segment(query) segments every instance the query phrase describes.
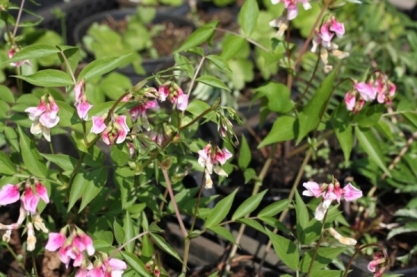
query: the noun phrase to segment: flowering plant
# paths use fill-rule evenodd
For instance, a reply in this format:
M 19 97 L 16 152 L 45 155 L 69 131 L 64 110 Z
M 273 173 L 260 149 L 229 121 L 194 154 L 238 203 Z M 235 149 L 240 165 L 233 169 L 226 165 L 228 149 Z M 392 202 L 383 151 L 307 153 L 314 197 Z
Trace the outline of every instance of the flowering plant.
M 19 264 L 21 271 L 40 276 L 35 256 L 43 252 L 55 258 L 74 276 L 169 276 L 169 270 L 163 262 L 162 252 L 181 263 L 180 277 L 189 274 L 190 249 L 196 238 L 211 233 L 232 244 L 226 260 L 211 276 L 228 275 L 239 247 L 245 248 L 242 238 L 246 228 L 253 228 L 268 238 L 265 253 L 271 248 L 288 270 L 287 276 L 348 276 L 353 258 L 366 249 L 380 248 L 368 267 L 373 276 L 381 276 L 390 263 L 386 249 L 374 243 L 365 243 L 360 230 L 362 217 L 372 201 L 379 182 L 391 179 L 404 153 L 396 155 L 389 166 L 380 144 L 393 138 L 393 126 L 386 122 L 385 117 L 394 116 L 401 85 L 394 84 L 394 72 L 373 68 L 354 74 L 344 67 L 354 55 L 349 50 L 350 45 L 342 40 L 352 31 L 340 11 L 359 5 L 337 0 L 310 1 L 306 0 L 269 1 L 270 9 L 279 8 L 284 11 L 277 17 L 260 9 L 256 0 L 246 0 L 238 15 L 239 32 L 221 29 L 215 21 L 199 27 L 175 52 L 175 65 L 124 89 L 124 78 L 111 72 L 130 61 L 133 55 L 105 56 L 83 65 L 77 47 L 65 45 L 33 44 L 22 45 L 10 27 L 19 28 L 19 19 L 2 18 L 6 26 L 9 59 L 5 63 L 16 69 L 16 87 L 0 86 L 0 105 L 6 112 L 0 111 L 0 131 L 4 149 L 0 154 L 0 205 L 12 209 L 19 208 L 18 216 L 9 224 L 0 222 L 3 241 L 10 243 L 14 234 L 25 236 L 25 249 L 33 258 Z M 251 46 L 262 52 L 263 63 L 276 63 L 284 73 L 285 82 L 270 78 L 254 89 L 250 100 L 259 102 L 260 114 L 258 124 L 271 123 L 264 136 L 258 135 L 246 117 L 247 132 L 237 133 L 237 126 L 242 120 L 239 112 L 217 100 L 211 103 L 192 98 L 192 91 L 200 84 L 227 91 L 229 87 L 222 79 L 211 73 L 213 67 L 227 79 L 242 73 L 235 63 L 239 48 L 249 50 Z M 341 152 L 347 169 L 358 154 L 366 157 L 367 168 L 376 174 L 364 173 L 373 188 L 342 176 L 339 166 L 324 177 L 306 178 L 307 165 L 320 155 L 330 139 Z M 261 190 L 274 163 L 288 158 L 297 152 L 302 159 L 291 189 L 282 199 L 266 204 L 268 190 Z M 218 199 L 203 194 L 207 191 L 215 191 L 219 183 L 230 183 L 234 174 L 240 174 L 253 188 L 251 195 L 239 202 L 237 188 Z M 299 19 L 311 13 L 314 20 L 300 48 L 291 41 L 291 32 Z M 27 75 L 20 67 L 33 65 L 33 60 L 54 55 L 61 63 L 59 69 L 36 69 Z M 169 240 L 163 227 L 172 219 L 177 223 L 183 247 L 181 256 Z M 220 54 L 204 46 L 216 32 L 226 32 Z M 307 85 L 297 96 L 293 90 L 297 77 L 309 74 Z M 344 251 L 352 256 L 346 266 L 336 262 L 338 269 L 331 269 L 331 264 Z M 215 137 L 197 136 L 205 125 L 215 125 Z M 403 104 L 401 112 L 409 122 L 417 122 L 411 108 Z M 275 35 L 266 39 L 257 37 L 257 30 L 266 26 Z M 187 186 L 185 176 L 200 175 L 197 186 Z M 286 224 L 291 210 L 295 210 L 294 227 Z M 255 165 L 258 148 L 263 158 L 260 168 Z M 22 81 L 36 87 L 32 92 L 24 91 Z M 236 236 L 228 227 L 232 224 L 240 225 Z M 10 7 L 3 4 L 1 13 L 7 15 Z M 106 94 L 99 94 L 95 84 L 101 85 Z M 312 83 L 322 75 L 317 89 Z M 309 68 L 309 56 L 317 62 Z M 247 138 L 249 133 L 255 138 L 255 144 Z M 108 88 L 110 78 L 117 80 Z M 338 78 L 347 72 L 350 78 Z M 10 245 L 6 248 L 17 257 Z M 282 147 L 282 157 L 276 156 Z

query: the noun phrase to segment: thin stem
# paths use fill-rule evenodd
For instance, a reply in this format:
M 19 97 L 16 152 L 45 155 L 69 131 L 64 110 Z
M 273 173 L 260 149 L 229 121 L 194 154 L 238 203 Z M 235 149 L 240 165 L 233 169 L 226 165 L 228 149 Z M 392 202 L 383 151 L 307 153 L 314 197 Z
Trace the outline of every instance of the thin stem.
M 126 242 L 120 246 L 113 252 L 110 254 L 109 259 L 113 257 L 125 247 L 130 243 L 139 238 L 149 233 L 149 231 L 144 231 L 146 232 L 141 233 L 130 239 Z
M 6 242 L 4 244 L 8 250 L 15 260 L 26 274 L 28 276 L 29 276 L 29 272 L 26 269 L 24 264 L 21 259 L 19 259 L 17 255 L 13 250 L 10 245 Z
M 32 264 L 34 273 L 36 277 L 39 276 L 37 268 L 36 263 L 35 253 L 33 252 L 31 252 Z
M 67 58 L 62 50 L 61 49 L 60 53 L 66 65 L 68 72 L 70 75 L 73 81 L 74 85 L 76 85 L 76 79 L 71 67 Z
M 201 181 L 199 190 L 198 194 L 195 208 L 193 216 L 192 221 L 191 227 L 189 233 L 190 233 L 194 230 L 195 224 L 197 220 L 198 211 L 200 202 L 201 200 L 202 192 L 204 187 L 203 183 L 205 179 L 205 175 L 203 173 L 202 176 L 203 176 Z
M 314 78 L 317 72 L 318 67 L 320 60 L 320 55 L 318 55 L 317 58 L 313 72 L 308 82 L 306 87 L 303 92 L 300 98 L 297 102 L 295 106 L 296 107 L 300 105 L 312 83 L 312 81 Z M 320 48 L 319 46 L 319 50 L 320 52 Z
M 376 243 L 370 243 L 372 244 L 367 244 L 360 247 L 359 247 L 351 257 L 346 268 L 342 277 L 347 277 L 347 275 L 355 257 L 359 253 L 364 249 L 370 247 L 377 247 L 383 252 L 384 256 L 388 261 L 389 259 L 388 253 L 387 253 L 385 248 L 380 245 Z
M 167 169 L 163 168 L 162 170 L 166 184 L 168 190 L 173 206 L 174 210 L 184 238 L 186 238 L 188 235 L 187 231 L 182 220 L 181 215 L 176 202 L 175 200 L 175 196 L 173 191 L 171 182 L 168 175 Z
M 252 44 L 256 46 L 266 52 L 270 52 L 271 51 L 260 44 L 253 40 L 244 36 L 244 35 L 228 30 L 220 28 L 215 28 L 215 30 L 216 30 L 227 33 L 232 34 L 234 35 L 245 39 Z
M 193 87 L 197 77 L 199 73 L 206 58 L 207 57 L 203 56 L 200 61 L 197 67 L 193 77 L 191 80 L 190 85 L 188 89 L 187 95 L 189 96 L 191 94 L 192 90 Z
M 287 199 L 288 199 L 288 203 L 286 209 L 281 213 L 279 220 L 281 223 L 286 216 L 289 210 L 291 201 L 294 197 L 297 188 L 304 173 L 305 169 L 305 168 L 311 157 L 313 153 L 313 149 L 311 148 L 310 148 L 305 157 L 296 177 L 289 195 Z M 264 263 L 266 256 L 270 249 L 272 245 L 271 239 L 270 241 L 269 239 L 268 243 L 265 248 L 263 256 L 260 263 L 259 269 L 260 271 Z M 275 233 L 279 232 L 277 228 L 276 227 L 273 231 Z
M 186 236 L 184 243 L 184 250 L 183 263 L 181 273 L 185 275 L 187 271 L 187 266 L 189 254 L 190 245 L 191 243 L 191 239 L 187 237 Z
M 277 143 L 272 146 L 272 148 L 268 158 L 265 163 L 258 177 L 258 179 L 255 183 L 251 196 L 255 195 L 257 194 L 268 171 L 272 163 L 273 157 L 275 153 L 277 147 Z M 237 251 L 238 246 L 241 239 L 246 228 L 246 224 L 241 224 L 236 239 L 236 244 L 233 244 L 232 248 L 229 254 L 228 260 L 226 266 L 225 274 L 230 270 L 231 266 L 232 259 L 233 259 Z M 246 214 L 245 218 L 249 218 L 250 214 Z
M 24 7 L 25 0 L 22 0 L 21 3 L 18 13 L 16 20 L 15 26 L 13 32 L 13 37 L 17 36 L 16 35 L 20 20 L 23 9 L 23 5 Z
M 319 239 L 316 244 L 314 252 L 310 262 L 306 276 L 307 277 L 310 275 L 313 265 L 314 262 L 318 252 L 318 250 L 321 244 L 323 238 L 324 232 L 324 227 L 325 225 L 328 212 L 328 210 L 327 210 L 323 218 L 323 223 L 321 229 L 321 233 Z

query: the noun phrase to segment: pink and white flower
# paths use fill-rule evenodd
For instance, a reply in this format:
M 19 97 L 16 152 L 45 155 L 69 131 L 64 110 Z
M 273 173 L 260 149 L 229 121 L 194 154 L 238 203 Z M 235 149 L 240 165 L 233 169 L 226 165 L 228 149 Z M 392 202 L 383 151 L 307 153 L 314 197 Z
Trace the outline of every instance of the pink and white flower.
M 188 104 L 188 95 L 184 93 L 182 89 L 176 84 L 172 82 L 168 82 L 161 85 L 160 86 L 158 90 L 159 100 L 161 101 L 165 101 L 168 97 L 168 99 L 171 103 L 176 105 L 177 109 L 183 111 L 187 108 Z
M 374 273 L 373 277 L 380 277 L 382 276 L 385 269 L 387 263 L 387 259 L 385 258 L 383 254 L 378 252 L 378 253 L 375 254 L 373 259 L 372 261 L 368 263 L 367 269 L 371 272 Z
M 38 106 L 36 107 L 30 107 L 25 110 L 25 112 L 29 113 L 29 118 L 33 121 L 30 130 L 32 134 L 42 134 L 47 141 L 50 141 L 50 129 L 54 127 L 58 124 L 59 120 L 58 111 L 59 113 L 59 108 L 52 96 L 49 95 L 48 97 L 44 96 L 42 97 Z
M 311 4 L 310 6 L 309 0 L 271 0 L 272 5 L 273 4 L 277 4 L 282 2 L 287 10 L 287 16 L 288 20 L 293 20 L 298 14 L 298 9 L 297 4 L 300 3 L 302 4 L 304 9 L 307 10 L 311 9 Z
M 335 184 L 324 184 L 320 185 L 315 182 L 307 182 L 302 185 L 307 189 L 301 193 L 305 196 L 313 197 L 317 198 L 322 197 L 322 201 L 316 209 L 315 214 L 315 218 L 320 221 L 323 220 L 325 214 L 333 201 L 335 200 L 339 203 L 343 196 L 345 201 L 349 202 L 358 199 L 364 194 L 359 190 L 349 183 L 345 187 L 341 188 L 340 184 L 337 180 Z
M 24 61 L 12 62 L 9 64 L 14 67 L 19 67 L 23 65 L 24 64 L 31 65 L 30 61 L 28 60 L 22 60 Z M 8 54 L 8 56 L 10 59 L 18 52 L 17 48 L 13 46 L 13 47 L 9 49 Z
M 92 122 L 93 124 L 90 132 L 97 134 L 102 134 L 102 140 L 108 145 L 113 145 L 114 143 L 119 144 L 125 141 L 127 135 L 130 130 L 126 122 L 126 116 L 118 115 L 113 114 L 111 117 L 111 121 L 106 125 L 105 120 L 107 116 L 106 115 L 98 117 L 94 116 L 92 118 Z
M 27 185 L 23 194 L 21 198 L 22 203 L 25 209 L 28 214 L 36 214 L 37 208 L 39 202 L 39 198 L 34 192 L 31 186 L 32 185 Z
M 51 252 L 54 252 L 61 248 L 65 243 L 66 242 L 66 238 L 65 233 L 56 233 L 50 232 L 49 234 L 48 241 L 45 247 L 45 249 Z
M 36 241 L 36 236 L 35 236 L 33 224 L 30 222 L 28 223 L 27 224 L 27 251 L 33 251 L 35 249 Z
M 146 115 L 146 110 L 151 109 L 156 110 L 160 108 L 156 99 L 154 99 L 141 104 L 140 104 L 130 110 L 129 112 L 131 116 L 133 122 L 137 120 L 140 117 L 143 125 L 145 129 L 149 131 L 150 130 L 150 126 Z
M 225 164 L 227 160 L 231 158 L 232 154 L 225 148 L 221 149 L 218 147 L 213 148 L 211 144 L 209 144 L 203 149 L 198 151 L 199 157 L 198 162 L 205 170 L 205 178 L 206 182 L 205 187 L 209 190 L 212 186 L 212 181 L 210 175 L 214 172 L 220 176 L 228 176 L 227 173 L 219 166 Z
M 20 190 L 18 185 L 7 184 L 3 186 L 2 186 L 0 190 L 0 205 L 7 205 L 15 202 L 19 200 L 20 196 Z
M 88 102 L 87 97 L 84 91 L 84 87 L 85 81 L 81 79 L 74 87 L 75 99 L 74 106 L 76 107 L 78 116 L 83 120 L 86 121 L 88 118 L 88 113 L 89 111 L 93 106 Z

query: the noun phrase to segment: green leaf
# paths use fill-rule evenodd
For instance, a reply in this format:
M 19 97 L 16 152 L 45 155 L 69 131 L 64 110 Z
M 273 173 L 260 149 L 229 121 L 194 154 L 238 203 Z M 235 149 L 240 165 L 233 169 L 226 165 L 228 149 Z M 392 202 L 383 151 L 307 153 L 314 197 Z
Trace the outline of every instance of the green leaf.
M 87 173 L 85 177 L 87 181 L 83 194 L 81 203 L 79 211 L 80 212 L 94 199 L 103 188 L 107 180 L 107 173 L 108 173 L 107 169 L 103 168 L 99 168 L 97 169 Z
M 180 257 L 176 251 L 165 241 L 165 239 L 158 235 L 154 233 L 150 233 L 150 234 L 154 241 L 157 246 L 162 250 L 178 260 L 178 261 L 182 263 L 182 261 Z
M 355 127 L 355 133 L 361 146 L 368 155 L 371 160 L 377 164 L 380 169 L 382 169 L 387 176 L 391 177 L 391 175 L 389 171 L 385 165 L 383 161 L 383 156 L 382 151 L 379 147 L 380 143 L 370 129 L 367 129 L 363 130 L 359 127 Z
M 232 216 L 232 220 L 235 220 L 248 216 L 258 207 L 262 200 L 267 190 L 265 190 L 253 196 L 252 196 L 247 199 L 241 204 L 239 206 Z
M 258 149 L 271 144 L 280 142 L 290 140 L 295 138 L 296 129 L 297 125 L 296 122 L 296 118 L 289 116 L 284 115 L 279 117 L 275 120 L 275 121 L 270 131 L 263 141 L 258 145 Z
M 226 197 L 217 203 L 216 205 L 211 211 L 205 223 L 207 229 L 208 228 L 218 225 L 227 215 L 230 210 L 235 196 L 237 192 L 237 188 L 233 193 L 230 194 Z
M 1 174 L 10 175 L 14 175 L 16 172 L 16 168 L 12 161 L 9 158 L 3 151 L 0 151 L 0 172 Z
M 154 248 L 151 241 L 149 237 L 149 235 L 144 235 L 142 239 L 142 249 L 141 256 L 147 258 L 151 259 L 155 252 Z
M 15 102 L 14 96 L 11 90 L 7 87 L 3 85 L 0 85 L 0 99 L 3 100 L 7 103 L 11 104 Z
M 189 59 L 185 56 L 178 53 L 175 53 L 174 55 L 176 67 L 180 68 L 182 70 L 186 73 L 189 78 L 193 78 L 194 74 L 195 71 L 193 66 Z
M 123 151 L 124 145 L 122 144 L 118 144 L 111 147 L 110 154 L 111 157 L 113 162 L 118 166 L 122 166 L 126 165 L 130 158 L 130 156 L 126 149 L 124 150 Z
M 124 243 L 125 235 L 125 233 L 122 226 L 115 220 L 114 219 L 113 226 L 113 230 L 115 238 L 118 244 L 121 245 Z
M 59 126 L 63 127 L 67 127 L 72 126 L 78 123 L 81 123 L 81 120 L 75 110 L 75 109 L 65 102 L 57 100 L 56 101 L 56 102 L 59 108 L 59 118 L 60 116 Z
M 246 42 L 246 40 L 242 37 L 230 34 L 229 34 L 224 38 L 223 43 L 222 51 L 221 55 L 223 59 L 227 61 L 233 58 L 239 51 Z
M 261 221 L 285 233 L 293 235 L 292 234 L 292 232 L 281 222 L 276 218 L 275 217 L 265 216 L 261 216 L 263 217 L 258 217 Z
M 291 93 L 289 89 L 284 85 L 280 83 L 270 82 L 256 89 L 255 90 L 255 94 L 251 102 L 253 102 L 262 97 L 266 97 L 268 101 L 267 100 L 268 110 L 281 113 L 286 113 L 292 110 L 294 106 L 294 102 L 291 99 Z
M 37 177 L 47 177 L 47 169 L 45 164 L 39 152 L 32 141 L 23 133 L 22 129 L 18 126 L 20 141 L 19 139 L 19 143 L 23 160 L 24 165 L 30 173 Z
M 374 106 L 369 106 L 363 109 L 359 112 L 353 117 L 353 122 L 358 123 L 356 124 L 360 127 L 368 128 L 373 126 L 378 123 L 382 115 L 382 114 L 386 112 L 386 107 L 383 105 L 372 105 Z
M 333 70 L 323 81 L 319 88 L 317 90 L 312 98 L 302 110 L 299 114 L 299 127 L 298 131 L 297 144 L 311 131 L 315 129 L 318 125 L 322 116 L 325 112 L 328 102 L 333 90 L 333 86 L 337 70 Z
M 20 151 L 19 145 L 18 138 L 17 134 L 14 128 L 6 126 L 4 130 L 4 133 L 8 142 L 12 148 L 13 147 L 17 152 L 21 152 Z
M 243 224 L 244 224 L 254 229 L 263 233 L 267 232 L 266 231 L 264 227 L 257 221 L 252 219 L 246 218 L 242 218 L 236 221 Z
M 247 168 L 244 170 L 244 174 L 245 184 L 246 184 L 251 180 L 256 180 L 258 178 L 257 175 L 256 171 L 252 168 Z
M 256 0 L 246 0 L 240 11 L 238 18 L 238 21 L 246 37 L 248 37 L 252 34 L 256 27 L 259 13 L 259 9 L 258 4 Z
M 44 153 L 40 154 L 47 160 L 55 164 L 59 167 L 65 171 L 74 171 L 77 161 L 75 158 L 68 155 L 60 154 L 42 154 Z
M 233 236 L 230 231 L 225 228 L 221 226 L 215 226 L 208 228 L 208 229 L 212 231 L 221 237 L 225 239 L 234 244 L 236 244 L 236 242 Z
M 275 234 L 267 229 L 267 233 L 269 237 L 272 242 L 275 252 L 285 265 L 294 270 L 298 269 L 299 258 L 300 259 L 299 251 L 296 244 L 288 239 L 282 236 Z
M 230 90 L 221 80 L 216 77 L 209 75 L 203 75 L 196 79 L 196 81 L 200 82 L 207 85 L 218 88 L 223 89 L 230 92 Z
M 251 151 L 248 144 L 246 139 L 244 135 L 242 135 L 241 143 L 238 160 L 238 164 L 240 168 L 240 169 L 245 170 L 248 166 L 251 160 Z
M 331 123 L 334 129 L 337 138 L 339 142 L 343 152 L 346 164 L 350 159 L 350 154 L 352 150 L 353 146 L 353 129 L 350 124 L 350 120 L 349 113 L 345 107 L 344 103 L 341 103 L 336 109 L 333 113 Z
M 48 44 L 34 44 L 23 48 L 19 51 L 11 58 L 1 63 L 1 65 L 9 64 L 9 63 L 32 59 L 39 58 L 55 54 L 59 52 L 60 52 L 59 49 L 52 45 Z
M 202 26 L 193 32 L 188 38 L 176 51 L 177 52 L 181 52 L 200 45 L 210 40 L 210 39 L 213 35 L 215 31 L 215 27 L 216 27 L 218 23 L 216 22 L 212 22 Z
M 61 87 L 73 85 L 73 82 L 70 76 L 66 73 L 60 70 L 50 69 L 46 69 L 38 71 L 34 74 L 25 76 L 19 75 L 14 75 L 15 78 L 21 79 L 29 83 L 37 86 L 46 87 Z
M 122 251 L 121 253 L 123 257 L 124 261 L 126 261 L 129 266 L 137 273 L 139 274 L 139 276 L 151 277 L 150 273 L 147 270 L 144 264 L 137 256 L 133 254 L 128 252 Z
M 287 207 L 289 202 L 288 199 L 284 199 L 277 201 L 269 205 L 260 211 L 257 216 L 260 217 L 264 217 L 269 216 L 271 217 L 276 215 L 281 212 Z
M 341 254 L 346 248 L 344 247 L 334 248 L 324 247 L 320 247 L 317 252 L 317 254 L 313 263 L 312 269 L 313 271 L 318 270 L 323 268 L 329 264 Z M 301 260 L 300 264 L 300 268 L 301 272 L 307 272 L 313 256 L 315 249 L 311 249 L 303 255 L 303 257 Z
M 326 269 L 324 270 L 316 270 L 311 272 L 310 277 L 341 277 L 344 275 L 344 271 L 342 270 L 330 270 Z M 392 275 L 391 277 L 393 277 Z M 385 274 L 384 275 L 385 277 Z
M 111 71 L 120 66 L 125 64 L 132 58 L 132 54 L 126 54 L 126 55 L 115 57 L 105 57 L 97 59 L 90 63 L 85 67 L 83 68 L 78 77 L 77 81 L 83 80 L 81 79 L 89 80 L 95 77 L 103 75 Z
M 295 205 L 296 213 L 296 219 L 297 225 L 296 223 L 297 236 L 299 240 L 304 244 L 306 227 L 308 226 L 309 222 L 309 215 L 308 210 L 305 204 L 300 196 L 298 192 L 297 191 L 295 195 L 296 207 Z
M 85 189 L 85 179 L 83 175 L 85 173 L 78 173 L 74 178 L 73 184 L 72 184 L 69 197 L 69 202 L 67 211 L 69 212 L 76 202 L 82 195 Z
M 123 221 L 123 227 L 125 234 L 124 244 L 125 243 L 127 243 L 125 247 L 127 249 L 126 250 L 130 252 L 134 250 L 135 243 L 136 242 L 132 241 L 128 243 L 126 242 L 130 241 L 135 235 L 135 233 L 133 225 L 132 219 L 128 211 L 127 210 Z
M 232 73 L 226 60 L 221 57 L 222 56 L 214 55 L 209 55 L 205 57 L 207 58 L 206 59 L 210 60 L 213 64 L 217 66 L 219 69 L 228 73 Z

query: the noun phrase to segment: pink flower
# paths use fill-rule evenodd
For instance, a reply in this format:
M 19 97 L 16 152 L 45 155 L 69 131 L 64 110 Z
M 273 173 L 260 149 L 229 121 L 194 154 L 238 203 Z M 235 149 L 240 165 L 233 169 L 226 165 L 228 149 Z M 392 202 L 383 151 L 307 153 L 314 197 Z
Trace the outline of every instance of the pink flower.
M 382 254 L 378 252 L 379 253 L 376 253 L 372 261 L 368 263 L 368 265 L 367 267 L 370 272 L 374 273 L 373 277 L 380 277 L 382 276 L 384 271 L 385 271 L 385 267 L 387 262 L 386 258 Z
M 54 252 L 63 246 L 66 240 L 66 238 L 64 234 L 60 233 L 56 233 L 51 232 L 49 235 L 48 241 L 45 247 L 45 249 L 51 252 Z
M 377 75 L 376 73 L 377 78 L 375 82 L 377 94 L 377 101 L 380 103 L 391 104 L 393 98 L 396 92 L 396 88 L 395 84 L 390 81 L 386 75 L 378 72 Z
M 317 198 L 322 197 L 322 201 L 317 207 L 315 211 L 315 218 L 320 221 L 323 220 L 325 214 L 333 201 L 336 200 L 339 204 L 342 197 L 347 201 L 353 201 L 361 197 L 362 197 L 362 191 L 354 187 L 349 183 L 343 188 L 340 187 L 340 183 L 336 181 L 335 184 L 324 184 L 320 185 L 315 182 L 307 182 L 302 185 L 307 189 L 301 194 L 308 196 Z
M 84 87 L 85 81 L 81 79 L 74 87 L 75 99 L 74 106 L 76 107 L 78 116 L 83 120 L 86 121 L 88 118 L 88 111 L 93 107 L 92 105 L 88 103 L 86 94 L 84 92 Z
M 23 205 L 27 213 L 32 214 L 32 215 L 37 213 L 36 212 L 37 206 L 39 202 L 39 198 L 33 191 L 32 187 L 30 185 L 26 186 L 25 190 L 21 198 L 22 202 Z
M 19 187 L 18 185 L 6 184 L 0 189 L 0 205 L 7 205 L 15 202 L 19 200 L 20 194 Z
M 114 121 L 114 126 L 117 131 L 117 138 L 116 143 L 119 144 L 125 141 L 127 134 L 130 130 L 126 122 L 126 116 L 116 116 L 115 120 Z
M 336 18 L 332 17 L 330 25 L 329 30 L 333 32 L 337 35 L 338 38 L 341 38 L 345 33 L 345 31 L 344 24 L 337 21 Z
M 213 171 L 217 174 L 221 176 L 228 176 L 226 172 L 218 165 L 224 165 L 226 161 L 232 157 L 232 154 L 225 148 L 221 149 L 217 147 L 213 150 L 211 144 L 209 144 L 203 149 L 198 151 L 199 157 L 198 162 L 205 170 L 206 188 L 211 188 L 212 182 L 210 175 Z
M 50 141 L 50 129 L 54 127 L 58 124 L 59 120 L 58 114 L 59 108 L 52 96 L 49 95 L 48 97 L 44 96 L 41 98 L 40 103 L 37 107 L 29 107 L 24 111 L 29 113 L 29 117 L 32 121 L 31 132 L 33 134 L 42 134 L 46 140 Z
M 29 60 L 25 60 L 23 61 L 13 62 L 9 64 L 14 67 L 19 67 L 23 65 L 23 64 L 27 64 L 29 65 L 31 64 Z M 17 47 L 13 47 L 9 49 L 8 53 L 8 57 L 11 58 L 18 52 L 16 48 Z
M 100 134 L 105 130 L 107 126 L 106 127 L 105 120 L 106 116 L 96 117 L 98 116 L 93 116 L 92 119 L 92 127 L 90 131 L 92 133 L 96 134 Z
M 142 104 L 138 105 L 130 110 L 129 112 L 133 121 L 136 121 L 140 116 L 143 125 L 145 129 L 149 131 L 150 129 L 149 123 L 146 114 L 147 109 L 152 109 L 156 110 L 160 108 L 156 99 L 153 99 Z
M 188 105 L 188 95 L 184 93 L 182 89 L 176 84 L 172 82 L 168 82 L 166 83 L 161 85 L 158 90 L 159 99 L 160 101 L 164 101 L 168 98 L 170 102 L 176 105 L 177 109 L 182 111 L 186 110 L 186 109 Z
M 372 84 L 372 83 L 359 82 L 354 85 L 355 89 L 359 92 L 360 95 L 366 102 L 374 100 L 376 96 L 376 92 L 377 92 L 375 88 Z
M 37 195 L 46 203 L 49 203 L 49 198 L 48 193 L 45 187 L 38 181 L 36 183 L 35 181 L 35 186 Z
M 304 9 L 306 10 L 311 9 L 311 4 L 310 6 L 309 0 L 271 0 L 272 5 L 273 4 L 277 4 L 281 2 L 283 2 L 285 7 L 287 10 L 287 16 L 288 20 L 291 20 L 295 18 L 298 14 L 298 10 L 297 3 L 301 3 L 302 4 Z
M 89 256 L 93 255 L 95 252 L 95 247 L 94 249 L 92 238 L 85 234 L 86 233 L 82 233 L 75 238 L 74 239 L 75 244 L 80 252 L 86 250 Z
M 354 110 L 356 103 L 356 94 L 351 92 L 347 92 L 344 99 L 346 104 L 347 110 L 352 111 Z
M 106 260 L 103 262 L 104 272 L 109 273 L 107 272 L 111 272 L 111 277 L 121 277 L 124 271 L 127 267 L 126 263 L 124 261 L 114 258 L 110 258 L 112 259 Z

